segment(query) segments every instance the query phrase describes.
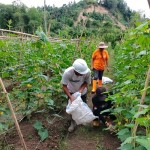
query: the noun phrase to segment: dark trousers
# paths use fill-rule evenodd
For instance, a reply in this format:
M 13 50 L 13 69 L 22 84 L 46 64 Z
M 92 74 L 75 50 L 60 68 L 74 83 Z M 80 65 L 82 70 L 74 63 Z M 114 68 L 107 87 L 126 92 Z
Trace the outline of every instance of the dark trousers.
M 104 107 L 96 107 L 98 108 L 94 107 L 93 108 L 93 113 L 94 115 L 99 117 L 99 121 L 100 119 L 103 123 L 104 125 L 106 122 L 106 120 L 104 116 L 109 116 L 111 120 L 115 120 L 116 119 L 115 115 L 113 115 L 109 112 L 105 112 L 101 114 L 101 112 L 112 107 L 113 106 L 111 102 L 112 101 L 107 101 L 107 105 Z
M 108 112 L 106 114 L 106 112 L 102 114 L 101 113 L 100 115 L 101 111 L 104 111 L 99 108 L 98 110 L 94 111 L 93 112 L 94 115 L 99 117 L 99 121 L 100 119 L 104 125 L 106 122 L 106 120 L 104 116 L 109 116 L 111 120 L 115 120 L 117 118 L 115 116 Z
M 93 68 L 94 76 L 93 80 L 98 80 L 96 79 L 102 80 L 102 78 L 104 70 L 98 70 L 94 69 Z
M 81 98 L 83 101 L 83 102 L 87 103 L 86 98 L 87 100 L 87 94 L 85 94 L 81 96 Z

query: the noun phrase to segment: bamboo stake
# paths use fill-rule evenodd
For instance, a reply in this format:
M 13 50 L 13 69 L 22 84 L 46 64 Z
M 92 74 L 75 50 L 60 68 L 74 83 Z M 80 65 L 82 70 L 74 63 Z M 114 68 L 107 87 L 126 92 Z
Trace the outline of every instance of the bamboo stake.
M 3 83 L 2 79 L 0 77 L 0 83 L 2 87 L 3 91 L 6 95 L 7 101 L 8 101 L 8 105 L 10 109 L 12 114 L 12 118 L 14 119 L 15 125 L 19 135 L 22 145 L 24 149 L 25 150 L 27 150 L 27 148 L 22 134 L 20 128 L 16 117 L 11 103 L 7 92 Z
M 23 35 L 21 36 L 25 36 L 25 37 L 23 38 L 21 39 L 26 39 L 28 38 L 24 38 L 27 37 L 29 37 L 33 38 L 31 37 L 35 38 L 39 38 L 39 36 L 34 35 L 26 33 L 20 32 L 9 30 L 4 29 L 0 29 L 0 39 L 11 39 L 9 38 L 14 39 L 18 39 L 19 38 L 20 39 L 22 37 L 16 37 L 4 36 L 3 34 L 4 32 L 8 33 L 12 33 L 16 34 L 20 36 Z M 76 39 L 64 39 L 60 38 L 62 39 L 49 37 L 47 38 L 51 41 L 49 42 L 58 42 L 67 41 L 76 42 L 81 41 L 85 41 L 90 42 L 86 40 Z M 2 37 L 1 35 L 2 33 Z
M 145 98 L 148 86 L 150 78 L 150 66 L 149 68 L 145 82 L 144 91 L 141 98 L 140 105 L 143 105 L 144 103 Z M 135 123 L 135 127 L 134 125 L 132 136 L 135 137 L 136 136 L 136 132 L 138 127 L 138 123 L 136 121 Z M 142 107 L 139 107 L 138 112 L 142 111 Z M 133 139 L 133 143 L 135 147 L 135 139 Z
M 4 32 L 18 34 L 19 35 L 23 35 L 32 37 L 39 38 L 39 36 L 34 35 L 26 33 L 15 31 L 3 29 L 0 29 L 0 30 L 3 34 Z

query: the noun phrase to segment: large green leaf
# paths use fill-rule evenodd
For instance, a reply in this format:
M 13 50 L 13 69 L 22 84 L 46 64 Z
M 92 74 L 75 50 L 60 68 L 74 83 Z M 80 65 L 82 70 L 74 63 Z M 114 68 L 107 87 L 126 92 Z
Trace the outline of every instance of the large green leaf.
M 131 136 L 131 134 L 128 128 L 123 128 L 125 129 L 121 129 L 117 134 L 119 139 L 122 141 L 126 140 L 127 138 Z
M 137 147 L 133 150 L 148 150 L 146 148 L 140 145 L 140 146 Z
M 43 142 L 49 135 L 48 134 L 48 130 L 46 129 L 41 129 L 43 130 L 39 130 L 38 134 L 40 137 Z
M 127 133 L 129 133 L 129 129 L 127 128 L 123 128 L 125 129 L 121 129 L 117 134 L 118 135 L 123 135 Z
M 42 123 L 43 122 L 41 122 L 37 120 L 36 120 L 35 124 L 33 126 L 35 129 L 40 130 L 43 128 Z
M 126 144 L 122 146 L 118 149 L 123 150 L 133 150 L 133 148 L 132 144 Z
M 122 146 L 128 143 L 130 144 L 134 138 L 133 137 L 129 137 L 120 145 Z
M 138 138 L 137 137 L 136 142 L 143 146 L 148 150 L 150 150 L 150 138 L 144 138 L 146 139 L 142 138 L 144 139 L 140 138 L 142 139 Z
M 115 112 L 119 113 L 125 110 L 124 108 L 120 107 L 114 109 Z

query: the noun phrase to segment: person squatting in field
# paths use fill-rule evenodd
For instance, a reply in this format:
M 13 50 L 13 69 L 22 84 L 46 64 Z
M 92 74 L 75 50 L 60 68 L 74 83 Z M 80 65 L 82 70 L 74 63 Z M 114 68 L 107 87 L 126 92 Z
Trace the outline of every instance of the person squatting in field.
M 108 116 L 110 117 L 110 119 L 114 120 L 117 118 L 109 112 L 105 112 L 101 114 L 101 112 L 107 109 L 109 109 L 113 107 L 113 105 L 111 101 L 109 100 L 110 101 L 106 101 L 106 99 L 108 96 L 114 94 L 111 92 L 106 91 L 106 88 L 104 87 L 98 87 L 96 90 L 96 92 L 94 96 L 92 97 L 93 109 L 93 113 L 94 115 L 99 117 L 98 121 L 96 118 L 93 122 L 93 126 L 99 126 L 100 121 L 105 125 L 108 127 L 111 125 L 112 125 L 112 124 L 106 121 L 105 117 Z
M 71 95 L 77 92 L 79 92 L 81 94 L 81 98 L 85 103 L 86 101 L 87 94 L 87 90 L 88 84 L 92 83 L 91 82 L 91 72 L 86 63 L 85 60 L 81 59 L 76 59 L 71 67 L 67 68 L 64 73 L 63 73 L 61 82 L 63 86 L 63 89 L 66 95 L 67 95 L 71 102 L 74 100 L 74 97 Z M 76 125 L 75 121 L 72 118 L 70 127 L 68 129 L 69 132 L 72 132 L 74 129 Z

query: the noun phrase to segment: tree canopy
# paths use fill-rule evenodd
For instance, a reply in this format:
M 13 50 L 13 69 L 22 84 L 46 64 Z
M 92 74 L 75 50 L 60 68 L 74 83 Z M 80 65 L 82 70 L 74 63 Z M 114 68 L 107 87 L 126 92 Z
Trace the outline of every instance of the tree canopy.
M 71 38 L 95 36 L 100 36 L 103 38 L 107 37 L 108 41 L 112 42 L 120 37 L 122 33 L 122 30 L 117 24 L 118 21 L 126 26 L 134 26 L 136 19 L 141 19 L 139 14 L 130 10 L 126 3 L 122 0 L 82 0 L 77 3 L 75 2 L 70 2 L 67 6 L 65 3 L 62 7 L 58 8 L 54 6 L 46 6 L 45 11 L 44 13 L 44 8 L 45 7 L 29 8 L 19 1 L 15 1 L 10 5 L 0 4 L 0 28 L 25 32 L 28 33 L 35 34 L 35 32 L 40 26 L 44 30 L 44 14 L 45 12 L 47 24 L 47 33 L 49 36 L 56 37 Z M 92 12 L 88 12 L 84 11 L 91 6 L 94 6 L 94 8 L 101 7 L 108 11 L 110 13 L 104 14 L 94 11 Z M 83 12 L 83 18 L 79 20 L 78 16 Z

